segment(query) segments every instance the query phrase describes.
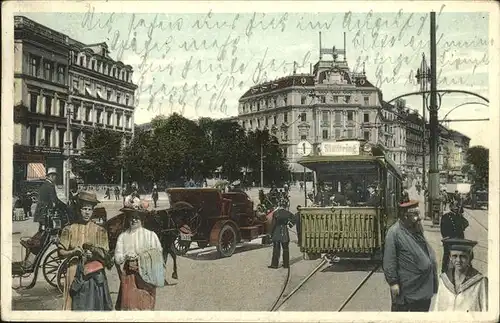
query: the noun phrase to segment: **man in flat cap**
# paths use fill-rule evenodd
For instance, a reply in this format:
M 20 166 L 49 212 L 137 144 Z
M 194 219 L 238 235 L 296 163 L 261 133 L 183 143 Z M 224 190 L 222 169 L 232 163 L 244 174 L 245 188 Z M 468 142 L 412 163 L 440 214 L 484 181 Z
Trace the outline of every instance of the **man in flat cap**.
M 450 252 L 450 263 L 451 265 L 445 273 L 441 273 L 439 280 L 439 291 L 437 295 L 433 310 L 436 311 L 444 311 L 483 312 L 487 311 L 488 303 L 488 279 L 474 268 L 471 263 L 473 258 L 473 248 L 478 242 L 465 239 L 457 239 L 449 238 L 442 241 L 448 248 Z
M 39 222 L 39 231 L 42 231 L 42 229 L 45 224 L 45 218 L 47 213 L 52 209 L 56 207 L 65 204 L 59 200 L 57 196 L 55 184 L 57 177 L 57 173 L 56 168 L 48 168 L 45 180 L 39 189 L 39 195 L 38 202 L 35 209 L 34 216 L 34 222 Z
M 383 269 L 386 280 L 390 287 L 391 296 L 392 302 L 391 311 L 406 311 L 425 312 L 429 310 L 430 305 L 433 294 L 437 293 L 438 282 L 437 271 L 437 265 L 434 252 L 424 237 L 418 205 L 418 201 L 411 201 L 400 204 L 399 220 L 388 229 L 385 240 L 385 245 L 383 261 Z

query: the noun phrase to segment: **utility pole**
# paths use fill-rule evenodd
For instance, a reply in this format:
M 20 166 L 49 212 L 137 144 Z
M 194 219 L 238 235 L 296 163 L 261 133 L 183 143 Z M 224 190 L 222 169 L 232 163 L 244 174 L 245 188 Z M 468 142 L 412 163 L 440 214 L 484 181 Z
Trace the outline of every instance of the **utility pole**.
M 260 152 L 260 177 L 261 187 L 264 188 L 264 176 L 263 161 L 264 157 L 263 156 L 263 148 L 262 137 L 261 135 Z
M 437 53 L 436 38 L 436 16 L 435 12 L 430 12 L 430 42 L 431 64 L 431 87 L 429 112 L 430 130 L 430 156 L 429 179 L 429 215 L 431 216 L 433 224 L 439 224 L 440 200 L 438 196 L 439 188 L 438 152 L 438 117 L 437 94 L 437 82 L 436 73 L 437 69 L 436 62 Z
M 69 95 L 68 100 L 66 107 L 66 125 L 65 148 L 66 163 L 65 182 L 65 194 L 67 203 L 69 204 L 70 198 L 70 187 L 71 165 L 71 142 L 72 144 L 70 133 L 71 135 L 71 124 L 72 108 L 71 95 Z
M 426 186 L 426 181 L 426 147 L 427 143 L 426 138 L 426 111 L 427 107 L 426 100 L 426 94 L 422 92 L 422 127 L 423 131 L 422 150 L 422 186 L 425 190 Z M 430 70 L 428 66 L 425 58 L 425 54 L 423 52 L 422 57 L 421 65 L 417 72 L 416 77 L 417 81 L 420 85 L 420 91 L 428 91 L 428 83 L 430 79 Z M 425 214 L 428 209 L 425 206 Z M 425 205 L 427 201 L 423 200 Z

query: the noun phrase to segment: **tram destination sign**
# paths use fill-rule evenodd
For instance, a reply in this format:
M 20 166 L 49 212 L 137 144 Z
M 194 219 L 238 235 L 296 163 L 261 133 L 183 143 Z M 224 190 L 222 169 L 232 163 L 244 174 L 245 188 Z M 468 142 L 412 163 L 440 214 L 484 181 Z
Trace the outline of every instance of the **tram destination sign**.
M 343 141 L 341 142 L 325 142 L 321 143 L 321 155 L 326 156 L 354 156 L 360 154 L 360 141 Z

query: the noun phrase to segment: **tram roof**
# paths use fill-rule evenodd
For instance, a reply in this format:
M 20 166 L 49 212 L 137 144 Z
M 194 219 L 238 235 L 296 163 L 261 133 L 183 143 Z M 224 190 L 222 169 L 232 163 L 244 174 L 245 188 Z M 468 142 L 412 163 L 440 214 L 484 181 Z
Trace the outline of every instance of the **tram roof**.
M 308 156 L 301 158 L 297 163 L 309 169 L 315 170 L 322 165 L 330 163 L 338 163 L 359 162 L 376 163 L 390 168 L 401 178 L 402 174 L 395 162 L 389 158 L 385 152 L 385 149 L 379 144 L 372 145 L 364 140 L 336 140 L 334 141 L 328 141 L 323 143 L 318 155 Z M 313 166 L 318 164 L 318 167 Z

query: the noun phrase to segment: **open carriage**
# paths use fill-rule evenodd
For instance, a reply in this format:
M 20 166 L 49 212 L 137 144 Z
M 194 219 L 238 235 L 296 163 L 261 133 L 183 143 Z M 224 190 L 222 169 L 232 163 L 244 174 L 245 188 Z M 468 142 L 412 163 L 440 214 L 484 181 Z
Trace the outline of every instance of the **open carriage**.
M 178 255 L 183 255 L 188 251 L 192 242 L 196 242 L 199 247 L 216 246 L 220 257 L 229 257 L 234 253 L 237 243 L 252 240 L 259 237 L 263 237 L 263 243 L 267 243 L 264 237 L 269 234 L 271 227 L 270 215 L 258 214 L 254 209 L 254 205 L 246 193 L 241 191 L 224 193 L 214 188 L 173 188 L 167 190 L 171 209 L 180 216 L 176 219 L 180 226 L 180 233 L 176 241 L 175 246 Z
M 60 246 L 59 241 L 60 235 L 62 228 L 71 223 L 71 219 L 65 205 L 49 211 L 45 218 L 45 225 L 42 231 L 38 232 L 35 236 L 21 239 L 20 243 L 23 248 L 21 251 L 21 261 L 12 262 L 12 270 L 11 274 L 13 278 L 19 278 L 19 286 L 13 289 L 31 289 L 36 285 L 40 267 L 44 277 L 48 284 L 62 291 L 65 275 L 65 267 L 63 264 L 63 259 L 58 254 L 58 250 Z M 95 208 L 92 220 L 102 222 L 106 222 L 106 212 L 104 208 Z M 31 277 L 31 282 L 25 286 L 22 285 L 22 279 Z

